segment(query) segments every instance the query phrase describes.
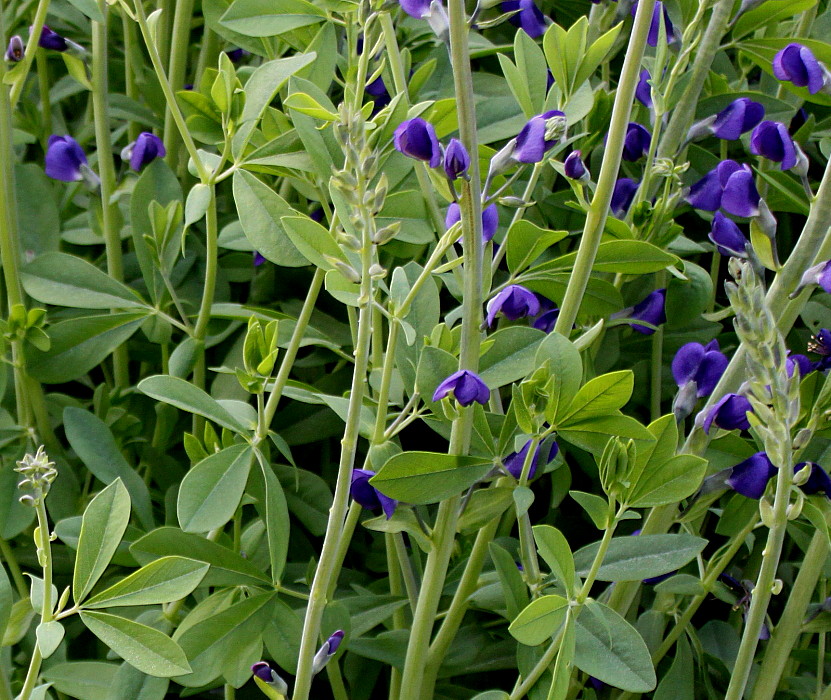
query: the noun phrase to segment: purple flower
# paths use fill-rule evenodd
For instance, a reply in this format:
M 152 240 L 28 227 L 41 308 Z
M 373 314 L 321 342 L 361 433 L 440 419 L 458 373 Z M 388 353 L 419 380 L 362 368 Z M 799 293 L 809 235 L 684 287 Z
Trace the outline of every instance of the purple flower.
M 449 19 L 446 11 L 440 0 L 399 0 L 399 3 L 406 13 L 413 17 L 426 20 L 438 37 L 445 40 L 449 31 Z
M 619 178 L 615 184 L 611 200 L 610 209 L 615 216 L 620 217 L 626 214 L 633 201 L 639 185 L 640 184 L 629 178 Z
M 582 159 L 580 150 L 573 150 L 566 158 L 564 162 L 564 173 L 567 178 L 584 182 L 590 180 L 590 175 Z
M 122 160 L 129 161 L 131 169 L 138 171 L 158 157 L 164 157 L 166 154 L 166 150 L 161 139 L 150 132 L 141 132 L 135 141 L 124 148 L 121 153 Z
M 540 304 L 535 294 L 521 285 L 509 285 L 495 296 L 487 305 L 487 325 L 492 326 L 496 316 L 499 312 L 508 319 L 513 321 L 526 316 L 536 316 L 540 311 Z
M 796 43 L 791 43 L 776 54 L 772 64 L 773 72 L 776 78 L 783 81 L 788 81 L 799 87 L 807 87 L 810 94 L 815 94 L 823 88 L 827 81 L 827 71 L 819 62 L 809 48 Z
M 659 39 L 660 25 L 661 18 L 663 17 L 667 43 L 671 43 L 674 39 L 674 29 L 666 9 L 661 1 L 657 0 L 655 3 L 647 39 L 647 44 L 652 47 L 656 47 Z M 636 13 L 638 5 L 636 1 L 632 7 L 631 12 L 634 17 Z
M 441 161 L 441 148 L 433 125 L 418 117 L 417 117 L 401 123 L 394 132 L 394 148 L 408 157 L 428 162 L 431 167 L 438 167 Z
M 811 472 L 806 482 L 798 487 L 807 495 L 814 495 L 822 492 L 826 497 L 831 498 L 831 478 L 825 470 L 818 464 L 811 462 L 801 462 L 794 467 L 794 473 L 798 472 L 807 465 L 811 464 Z
M 232 63 L 239 63 L 245 56 L 250 55 L 249 52 L 241 48 L 236 48 L 232 49 L 227 49 L 225 52 L 228 57 Z
M 335 654 L 344 637 L 344 632 L 341 630 L 337 630 L 323 644 L 316 654 L 313 660 L 313 674 L 319 673 L 326 665 Z
M 416 18 L 425 18 L 430 12 L 431 0 L 399 0 L 399 3 L 403 10 L 409 15 Z
M 377 100 L 379 98 L 388 97 L 388 91 L 381 75 L 365 87 L 365 92 Z
M 558 110 L 550 110 L 542 114 L 532 117 L 524 126 L 517 136 L 515 145 L 512 155 L 513 159 L 522 163 L 536 163 L 541 161 L 545 153 L 557 143 L 558 137 L 553 137 L 550 131 L 555 129 L 558 123 L 564 122 L 565 118 L 564 113 Z
M 45 170 L 47 177 L 66 182 L 80 181 L 84 179 L 82 168 L 87 167 L 87 158 L 81 146 L 69 135 L 63 136 L 53 135 L 49 137 L 45 161 Z
M 711 128 L 713 134 L 720 139 L 729 140 L 736 140 L 744 133 L 757 126 L 764 116 L 765 111 L 763 106 L 749 98 L 744 97 L 734 100 L 717 114 Z
M 815 368 L 821 372 L 831 367 L 831 333 L 828 329 L 822 328 L 812 338 L 807 347 L 808 351 L 822 356 L 816 363 Z
M 483 243 L 489 242 L 493 237 L 498 229 L 499 219 L 498 209 L 496 204 L 491 204 L 483 209 L 482 214 Z M 458 203 L 454 202 L 449 205 L 446 215 L 445 223 L 447 230 L 461 220 L 460 209 Z
M 545 17 L 536 6 L 533 0 L 509 0 L 501 2 L 501 8 L 503 12 L 508 12 L 519 11 L 508 19 L 514 26 L 522 28 L 530 37 L 536 38 L 544 34 L 547 27 Z
M 646 335 L 654 334 L 655 330 L 646 326 L 635 323 L 632 321 L 643 321 L 656 326 L 666 323 L 665 306 L 666 289 L 660 289 L 652 292 L 640 302 L 630 309 L 627 315 L 630 320 L 629 323 L 633 330 Z
M 748 257 L 746 252 L 748 241 L 735 222 L 725 216 L 720 212 L 716 212 L 713 219 L 711 230 L 708 236 L 711 241 L 717 246 L 718 252 L 723 255 L 744 258 Z
M 793 376 L 795 370 L 798 370 L 800 377 L 803 377 L 810 373 L 814 368 L 814 364 L 807 356 L 800 354 L 795 354 L 787 356 L 786 360 L 786 369 L 789 376 Z
M 253 251 L 253 264 L 256 268 L 266 262 L 266 258 L 262 254 L 257 251 Z
M 748 217 L 758 215 L 760 197 L 756 189 L 752 171 L 749 166 L 740 164 L 732 160 L 724 160 L 691 187 L 685 199 L 695 208 L 707 211 L 715 211 L 722 208 L 729 213 L 739 216 Z
M 21 61 L 24 56 L 24 47 L 22 39 L 18 34 L 10 38 L 5 56 L 8 61 L 17 62 Z
M 639 81 L 636 87 L 635 96 L 643 105 L 649 109 L 653 108 L 653 103 L 651 91 L 651 87 L 649 83 L 651 79 L 650 73 L 646 69 L 642 69 L 640 73 Z
M 551 333 L 554 329 L 559 315 L 559 308 L 554 308 L 543 312 L 532 322 L 532 327 L 547 333 Z
M 288 691 L 288 687 L 286 683 L 271 667 L 269 663 L 265 661 L 259 661 L 251 666 L 251 670 L 255 678 L 273 688 L 281 695 L 287 695 Z
M 753 131 L 750 142 L 751 153 L 762 156 L 775 162 L 781 163 L 781 170 L 788 170 L 797 164 L 797 152 L 793 140 L 788 132 L 787 128 L 783 123 L 767 120 L 760 123 Z
M 350 496 L 360 505 L 370 510 L 381 508 L 385 514 L 387 521 L 391 518 L 395 511 L 398 501 L 388 497 L 376 489 L 369 483 L 369 479 L 375 475 L 375 471 L 354 468 L 351 475 Z
M 728 359 L 719 349 L 718 340 L 713 340 L 705 346 L 696 342 L 687 343 L 678 350 L 672 362 L 672 373 L 676 383 L 680 388 L 691 382 L 695 384 L 697 397 L 701 398 L 710 395 L 720 379 L 728 364 Z
M 760 499 L 764 492 L 769 480 L 776 472 L 776 468 L 771 462 L 765 452 L 758 452 L 731 468 L 726 484 L 735 491 L 749 498 Z
M 545 457 L 545 463 L 547 464 L 554 460 L 559 452 L 559 448 L 556 442 L 552 440 L 547 440 L 538 446 L 532 459 L 528 477 L 529 482 L 535 476 L 538 466 L 541 452 Z M 531 440 L 528 440 L 520 451 L 511 453 L 503 460 L 503 464 L 509 473 L 516 479 L 520 479 L 524 463 L 531 445 Z
M 628 126 L 624 141 L 622 156 L 623 159 L 631 162 L 635 162 L 648 153 L 651 141 L 651 136 L 648 130 L 643 126 L 635 122 L 630 122 Z
M 438 385 L 431 400 L 436 402 L 452 394 L 461 406 L 470 406 L 474 401 L 484 405 L 488 403 L 490 396 L 490 391 L 482 379 L 475 373 L 469 370 L 459 370 L 448 377 Z
M 804 288 L 811 285 L 815 285 L 819 286 L 828 293 L 831 293 L 831 260 L 817 264 L 810 268 L 804 273 L 796 290 L 791 296 L 791 298 Z
M 464 145 L 458 139 L 452 138 L 445 152 L 443 166 L 448 179 L 453 180 L 465 176 L 470 164 L 470 157 Z
M 69 46 L 67 40 L 52 30 L 47 25 L 43 25 L 39 41 L 39 45 L 41 48 L 63 52 L 67 50 Z
M 752 407 L 748 399 L 738 394 L 730 393 L 722 397 L 709 411 L 704 419 L 702 427 L 705 433 L 709 434 L 712 425 L 727 430 L 746 430 L 750 428 L 750 424 L 747 418 L 747 413 L 752 411 Z

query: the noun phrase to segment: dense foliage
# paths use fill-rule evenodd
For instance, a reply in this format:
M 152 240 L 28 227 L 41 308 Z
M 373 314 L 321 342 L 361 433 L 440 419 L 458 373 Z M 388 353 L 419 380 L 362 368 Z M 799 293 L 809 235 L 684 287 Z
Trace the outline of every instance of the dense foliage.
M 165 697 L 533 700 L 702 698 L 828 700 L 831 456 L 831 166 L 831 8 L 825 0 L 456 1 L 452 0 L 9 0 L 0 10 L 0 241 L 3 367 L 0 382 L 0 700 L 161 700 Z

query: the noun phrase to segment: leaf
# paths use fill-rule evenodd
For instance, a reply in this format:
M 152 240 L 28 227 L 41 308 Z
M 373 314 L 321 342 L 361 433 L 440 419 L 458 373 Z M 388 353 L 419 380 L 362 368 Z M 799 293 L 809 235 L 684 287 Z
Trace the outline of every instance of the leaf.
M 326 109 L 321 105 L 311 96 L 301 92 L 294 92 L 283 101 L 285 106 L 303 114 L 328 122 L 336 121 L 339 118 L 337 114 Z
M 586 49 L 579 62 L 572 83 L 572 89 L 579 88 L 584 82 L 590 78 L 600 65 L 608 56 L 623 26 L 622 22 L 616 25 L 602 35 L 597 39 Z
M 581 448 L 594 454 L 601 454 L 607 442 L 610 435 L 637 440 L 650 441 L 654 439 L 650 432 L 635 419 L 617 412 L 614 414 L 594 417 L 579 423 L 570 423 L 566 426 L 562 426 L 558 432 L 559 437 Z
M 120 478 L 116 478 L 113 482 L 94 497 L 84 512 L 76 556 L 72 587 L 74 600 L 78 603 L 82 602 L 90 592 L 106 569 L 120 542 L 130 518 L 130 497 Z
M 90 309 L 112 309 L 148 306 L 143 299 L 135 292 L 87 261 L 75 256 L 57 252 L 47 252 L 21 268 L 21 281 L 26 292 L 35 299 L 41 302 L 61 306 Z
M 158 400 L 172 405 L 182 410 L 200 415 L 216 423 L 237 433 L 246 433 L 248 429 L 244 426 L 227 410 L 203 390 L 183 379 L 166 375 L 156 375 L 146 378 L 138 383 L 138 389 L 147 395 Z
M 461 456 L 427 452 L 412 451 L 398 454 L 390 458 L 376 475 L 370 479 L 370 484 L 391 498 L 417 505 L 435 503 L 459 494 L 487 475 L 493 466 L 492 460 L 468 456 Z
M 686 637 L 682 635 L 676 643 L 676 653 L 670 668 L 661 680 L 654 695 L 654 700 L 695 700 L 694 670 L 695 666 L 690 647 Z
M 251 173 L 238 169 L 233 175 L 233 193 L 243 232 L 255 250 L 275 264 L 286 267 L 298 267 L 307 265 L 308 261 L 297 249 L 286 233 L 280 218 L 299 214 L 285 200 Z
M 590 517 L 597 529 L 603 530 L 607 527 L 609 519 L 609 505 L 606 499 L 594 494 L 578 491 L 569 491 L 569 495 L 576 501 L 577 501 Z
M 46 681 L 52 683 L 55 690 L 81 700 L 108 700 L 110 689 L 114 681 L 118 668 L 118 664 L 93 661 L 76 661 L 52 665 L 42 671 L 42 678 Z
M 179 600 L 189 595 L 201 582 L 210 567 L 207 563 L 177 556 L 159 558 L 143 567 L 86 601 L 83 606 L 86 609 L 142 605 L 154 605 Z
M 538 346 L 534 361 L 534 366 L 539 367 L 548 362 L 550 373 L 553 380 L 553 387 L 549 393 L 546 411 L 546 416 L 556 416 L 561 409 L 571 404 L 580 387 L 582 381 L 583 371 L 582 361 L 578 350 L 573 343 L 559 333 L 550 332 Z
M 47 622 L 43 622 L 38 625 L 36 629 L 36 633 L 37 645 L 44 659 L 49 658 L 57 649 L 64 637 L 65 633 L 65 629 L 62 623 L 55 620 Z
M 257 586 L 270 583 L 270 579 L 250 561 L 221 545 L 194 534 L 185 533 L 175 527 L 163 527 L 152 531 L 132 544 L 129 550 L 137 560 L 144 565 L 162 557 L 171 556 L 187 557 L 208 563 L 211 567 L 202 582 L 205 586 L 242 585 L 250 585 Z
M 105 18 L 98 5 L 95 0 L 68 0 L 68 2 L 94 22 L 103 23 L 105 22 Z
M 264 478 L 264 487 L 265 491 L 260 502 L 260 514 L 267 526 L 267 534 L 272 576 L 272 581 L 280 582 L 286 564 L 291 528 L 286 497 L 282 485 L 266 461 L 260 461 L 261 471 Z
M 541 228 L 529 221 L 520 219 L 511 226 L 508 232 L 506 241 L 507 263 L 511 273 L 516 274 L 522 271 L 532 263 L 548 248 L 567 237 L 569 231 L 552 231 Z
M 558 580 L 563 584 L 567 591 L 574 592 L 575 582 L 575 568 L 573 556 L 567 540 L 561 531 L 549 525 L 537 525 L 532 528 L 534 538 L 538 552 Z
M 519 613 L 509 627 L 510 634 L 521 643 L 531 646 L 535 646 L 544 642 L 555 634 L 564 621 L 568 607 L 568 600 L 558 595 L 545 595 L 533 601 Z
M 155 629 L 125 618 L 105 613 L 81 611 L 80 616 L 85 625 L 114 652 L 143 673 L 156 677 L 170 677 L 191 671 L 188 661 L 181 647 L 169 637 Z
M 219 21 L 221 25 L 231 30 L 250 37 L 267 37 L 281 35 L 295 29 L 324 21 L 327 17 L 324 10 L 305 0 L 235 0 Z
M 132 507 L 143 527 L 149 530 L 154 526 L 151 502 L 147 486 L 141 477 L 127 462 L 120 451 L 110 430 L 104 422 L 92 413 L 76 407 L 69 406 L 64 409 L 63 418 L 66 435 L 70 445 L 94 476 L 107 485 L 119 478 L 128 492 Z
M 625 405 L 631 396 L 634 385 L 634 373 L 630 370 L 622 370 L 595 377 L 583 386 L 563 414 L 556 417 L 558 425 L 563 426 L 581 422 L 587 419 L 614 413 Z
M 707 544 L 707 540 L 687 534 L 662 534 L 654 535 L 623 536 L 612 539 L 596 577 L 599 581 L 638 581 L 672 572 L 684 566 L 698 555 Z M 588 573 L 599 547 L 599 542 L 584 546 L 574 554 L 575 567 L 582 576 Z
M 494 389 L 506 385 L 519 379 L 530 373 L 535 367 L 534 362 L 538 346 L 545 336 L 543 332 L 537 329 L 519 326 L 514 326 L 498 330 L 489 336 L 488 340 L 493 343 L 480 359 L 479 374 L 487 386 Z
M 519 613 L 529 602 L 528 590 L 520 574 L 516 563 L 507 550 L 492 541 L 489 545 L 489 552 L 501 584 L 503 595 L 505 599 L 508 619 L 512 620 L 516 618 Z
M 660 271 L 679 262 L 679 258 L 662 250 L 653 244 L 644 241 L 630 240 L 615 240 L 600 243 L 592 268 L 594 272 L 633 274 L 643 274 Z M 541 264 L 528 271 L 532 274 L 553 271 L 572 270 L 578 253 L 574 252 Z
M 184 532 L 200 533 L 223 527 L 233 516 L 239 506 L 248 478 L 253 458 L 253 450 L 245 444 L 238 444 L 224 449 L 207 457 L 194 466 L 185 476 L 179 489 L 177 505 L 177 515 L 180 526 Z
M 202 219 L 205 215 L 210 204 L 212 193 L 212 187 L 203 183 L 197 183 L 192 188 L 188 194 L 185 205 L 184 226 L 186 228 Z
M 601 603 L 589 599 L 576 621 L 576 640 L 574 664 L 584 672 L 610 685 L 634 693 L 648 692 L 656 686 L 656 678 L 649 651 L 640 634 L 617 613 Z
M 4 567 L 0 567 L 0 640 L 4 639 L 3 638 L 11 616 L 13 605 L 13 598 L 12 587 Z
M 708 460 L 694 455 L 684 454 L 672 458 L 662 464 L 651 462 L 644 471 L 627 498 L 629 506 L 639 508 L 660 506 L 678 502 L 692 495 L 701 484 L 707 470 Z
M 283 216 L 280 221 L 284 228 L 288 237 L 297 249 L 306 259 L 310 263 L 316 267 L 328 270 L 335 269 L 330 259 L 348 262 L 339 246 L 326 228 L 309 218 L 310 217 L 294 216 Z
M 769 24 L 777 22 L 800 13 L 816 5 L 816 0 L 781 0 L 777 2 L 767 2 L 762 6 L 756 7 L 741 14 L 733 25 L 732 34 L 734 40 L 739 39 Z

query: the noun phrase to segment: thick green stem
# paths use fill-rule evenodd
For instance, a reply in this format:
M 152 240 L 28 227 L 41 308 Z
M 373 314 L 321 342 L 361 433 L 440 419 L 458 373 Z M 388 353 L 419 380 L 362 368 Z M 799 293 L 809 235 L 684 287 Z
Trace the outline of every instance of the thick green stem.
M 587 286 L 604 227 L 620 165 L 624 141 L 631 113 L 635 90 L 639 79 L 640 67 L 653 14 L 654 0 L 642 0 L 638 4 L 632 32 L 616 94 L 605 152 L 597 183 L 597 187 L 588 212 L 574 266 L 555 327 L 555 331 L 569 337 Z
M 140 93 L 136 77 L 136 69 L 135 60 L 138 49 L 136 39 L 134 22 L 122 11 L 122 31 L 124 46 L 124 78 L 126 95 L 133 100 L 140 101 Z M 134 142 L 141 131 L 141 127 L 137 122 L 130 120 L 128 124 L 128 142 Z
M 773 506 L 773 520 L 763 552 L 761 568 L 753 590 L 750 608 L 745 621 L 744 631 L 725 700 L 741 700 L 751 671 L 754 656 L 771 595 L 787 527 L 787 511 L 793 474 L 790 460 L 785 464 L 779 465 L 775 498 Z
M 41 132 L 41 140 L 44 148 L 46 148 L 49 136 L 53 133 L 52 108 L 51 109 L 50 90 L 49 68 L 47 56 L 44 52 L 37 52 L 36 57 L 38 84 L 38 89 L 40 101 L 42 131 Z
M 194 0 L 177 0 L 175 6 L 175 13 L 173 22 L 171 51 L 168 72 L 169 81 L 174 90 L 184 89 L 188 53 L 190 49 L 190 32 Z M 163 139 L 167 153 L 167 162 L 175 172 L 179 159 L 180 143 L 176 134 L 176 126 L 171 105 L 168 105 L 165 117 Z
M 109 94 L 108 73 L 108 4 L 103 0 L 99 0 L 98 6 L 105 18 L 103 23 L 92 22 L 92 93 L 94 120 L 100 184 L 103 231 L 106 249 L 107 269 L 109 276 L 118 281 L 124 280 L 120 231 L 117 205 L 111 201 L 115 187 L 115 169 L 113 160 L 108 105 Z M 123 390 L 129 387 L 128 360 L 126 344 L 120 344 L 113 353 L 113 366 L 116 386 Z
M 827 537 L 817 530 L 813 536 L 783 612 L 766 647 L 760 673 L 755 680 L 750 700 L 772 700 L 794 645 L 801 631 L 806 612 L 825 564 L 828 554 Z

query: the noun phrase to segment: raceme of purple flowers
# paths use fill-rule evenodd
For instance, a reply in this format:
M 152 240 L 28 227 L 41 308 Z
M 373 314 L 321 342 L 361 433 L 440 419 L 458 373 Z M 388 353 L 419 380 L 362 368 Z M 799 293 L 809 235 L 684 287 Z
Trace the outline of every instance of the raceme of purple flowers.
M 752 412 L 752 406 L 746 397 L 733 393 L 729 393 L 724 396 L 714 405 L 708 411 L 702 425 L 704 432 L 708 434 L 713 426 L 727 430 L 746 430 L 751 427 L 746 413 Z
M 827 85 L 829 76 L 827 70 L 816 58 L 811 50 L 805 46 L 797 43 L 791 43 L 776 54 L 772 64 L 774 76 L 779 80 L 790 82 L 799 87 L 807 87 L 809 94 L 815 94 L 821 90 Z
M 438 401 L 452 394 L 458 403 L 462 406 L 468 406 L 475 402 L 484 405 L 488 403 L 490 396 L 490 391 L 482 379 L 475 373 L 469 370 L 460 370 L 452 374 L 438 385 L 432 397 L 432 401 Z
M 532 480 L 537 471 L 541 455 L 544 457 L 545 465 L 554 460 L 559 452 L 559 446 L 554 440 L 546 440 L 538 446 L 532 459 L 528 475 L 528 480 Z M 524 463 L 531 445 L 531 440 L 528 440 L 522 448 L 517 452 L 513 452 L 504 458 L 503 464 L 508 472 L 516 479 L 520 479 Z
M 388 521 L 391 518 L 395 511 L 398 501 L 388 497 L 376 489 L 369 483 L 369 479 L 375 476 L 375 472 L 370 470 L 354 468 L 351 475 L 350 496 L 360 505 L 370 510 L 382 509 Z
M 83 150 L 76 140 L 68 135 L 64 136 L 52 135 L 48 140 L 47 151 L 45 157 L 45 170 L 47 177 L 66 182 L 73 182 L 83 180 L 84 176 L 82 167 L 87 165 L 87 157 Z
M 736 216 L 749 217 L 758 215 L 760 197 L 755 185 L 753 173 L 749 166 L 732 160 L 724 160 L 691 187 L 685 199 L 695 208 L 707 211 L 716 211 L 720 208 Z
M 547 27 L 545 17 L 532 0 L 507 0 L 501 3 L 501 8 L 503 12 L 517 12 L 508 19 L 513 25 L 522 29 L 532 38 L 536 38 L 544 34 Z
M 166 150 L 161 139 L 150 132 L 143 132 L 138 135 L 137 140 L 124 148 L 121 154 L 122 159 L 129 162 L 131 169 L 138 171 L 158 157 L 164 157 L 166 154 Z
M 676 383 L 680 388 L 690 383 L 695 384 L 696 396 L 700 398 L 710 395 L 720 379 L 728 364 L 728 358 L 720 351 L 717 339 L 712 341 L 705 346 L 696 342 L 687 343 L 678 350 L 671 364 L 672 373 Z
M 711 241 L 716 245 L 719 253 L 723 255 L 743 258 L 747 257 L 747 248 L 749 244 L 747 239 L 741 231 L 737 224 L 720 212 L 716 212 L 713 218 L 711 230 L 708 236 Z
M 496 232 L 499 224 L 499 216 L 497 204 L 490 204 L 482 210 L 482 235 L 483 243 L 487 243 L 492 239 Z M 454 202 L 449 205 L 445 219 L 445 226 L 448 229 L 461 220 L 461 214 L 459 204 Z
M 540 303 L 536 295 L 528 289 L 519 285 L 509 285 L 495 296 L 487 305 L 487 325 L 492 326 L 497 314 L 501 314 L 506 318 L 513 321 L 528 316 L 536 316 L 540 311 Z

